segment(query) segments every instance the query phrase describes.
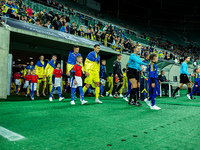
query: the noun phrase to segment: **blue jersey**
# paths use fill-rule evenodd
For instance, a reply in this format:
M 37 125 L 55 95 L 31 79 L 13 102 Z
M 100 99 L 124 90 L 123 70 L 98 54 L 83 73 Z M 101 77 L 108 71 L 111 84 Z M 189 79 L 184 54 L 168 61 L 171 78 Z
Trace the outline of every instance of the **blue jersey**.
M 156 64 L 151 62 L 151 63 L 148 69 L 149 71 L 149 77 L 148 81 L 149 87 L 149 100 L 155 100 L 156 96 L 160 95 L 160 90 L 159 85 L 157 80 L 158 76 L 157 72 L 157 68 Z M 155 83 L 155 87 L 153 89 L 152 84 L 153 83 Z
M 180 74 L 183 74 L 190 75 L 190 73 L 188 73 L 188 69 L 187 64 L 185 61 L 181 64 L 181 67 Z
M 200 76 L 197 72 L 195 75 L 195 85 L 199 85 L 200 81 Z
M 149 69 L 149 78 L 153 79 L 154 81 L 156 78 L 156 81 L 158 77 L 157 68 L 157 67 L 155 63 L 151 63 L 148 69 Z
M 35 67 L 30 65 L 26 67 L 27 71 L 29 69 L 32 71 Z
M 105 79 L 106 79 L 107 75 L 106 74 L 106 66 L 102 65 L 100 67 L 100 78 Z
M 77 56 L 81 56 L 81 54 L 79 53 L 76 54 L 72 51 L 70 51 L 67 62 L 68 64 L 75 65 L 76 63 L 76 58 Z
M 136 54 L 132 53 L 129 58 L 128 65 L 129 68 L 136 69 L 136 70 L 140 69 L 141 69 L 140 66 L 141 65 L 148 65 L 146 63 L 142 62 L 140 58 L 139 59 L 139 55 L 134 55 Z M 142 70 L 138 70 L 140 71 Z
M 143 62 L 147 64 L 150 62 L 146 59 L 144 59 Z
M 190 96 L 195 93 L 200 92 L 200 76 L 197 72 L 195 75 L 195 85 L 194 84 L 193 89 L 191 93 L 190 92 Z M 199 86 L 196 87 L 197 84 Z

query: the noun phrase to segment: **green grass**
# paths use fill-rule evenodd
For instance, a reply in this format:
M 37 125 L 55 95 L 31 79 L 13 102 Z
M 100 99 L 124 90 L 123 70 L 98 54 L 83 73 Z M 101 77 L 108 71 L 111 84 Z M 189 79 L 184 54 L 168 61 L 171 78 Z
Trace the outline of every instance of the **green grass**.
M 160 149 L 199 149 L 200 145 L 200 96 L 195 100 L 188 100 L 185 94 L 183 92 L 181 96 L 175 100 L 167 97 L 157 98 L 156 103 L 162 109 L 158 111 L 150 110 L 148 106 L 143 102 L 141 107 L 130 106 L 122 99 L 115 99 L 106 97 L 101 99 L 104 104 L 94 104 L 94 97 L 88 97 L 84 98 L 90 102 L 86 105 L 82 106 L 78 98 L 76 101 L 76 106 L 70 106 L 70 97 L 60 103 L 57 99 L 50 103 L 47 99 L 41 98 L 32 101 L 28 100 L 22 96 L 12 96 L 8 98 L 11 101 L 4 101 L 0 102 L 0 126 L 4 127 L 25 137 L 25 139 L 13 142 L 11 142 L 1 136 L 0 137 L 0 150 L 14 149 L 12 150 L 21 149 L 61 149 L 68 150 L 73 149 L 77 150 L 110 149 L 153 149 L 151 150 Z M 112 146 L 107 146 L 109 144 Z

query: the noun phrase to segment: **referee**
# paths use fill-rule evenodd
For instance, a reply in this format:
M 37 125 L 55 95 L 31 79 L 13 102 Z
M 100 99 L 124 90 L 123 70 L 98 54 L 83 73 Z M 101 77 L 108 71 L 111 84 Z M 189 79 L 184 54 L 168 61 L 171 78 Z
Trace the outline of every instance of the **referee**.
M 117 55 L 117 59 L 118 60 L 114 61 L 113 66 L 113 94 L 114 98 L 118 98 L 118 92 L 121 88 L 123 84 L 122 75 L 121 66 L 121 62 L 120 62 L 122 55 L 120 54 Z M 117 85 L 119 79 L 120 84 L 117 88 Z M 118 81 L 117 79 L 118 77 Z
M 131 83 L 131 90 L 129 102 L 128 104 L 131 105 L 139 106 L 143 105 L 139 103 L 136 98 L 136 94 L 138 90 L 139 86 L 138 84 L 139 82 L 139 72 L 143 70 L 141 69 L 140 65 L 144 65 L 147 66 L 147 63 L 142 62 L 140 58 L 139 59 L 139 55 L 141 51 L 141 46 L 140 44 L 136 44 L 134 48 L 133 53 L 130 55 L 128 63 L 127 75 L 128 79 Z M 133 100 L 135 101 L 132 101 Z
M 174 99 L 176 99 L 175 93 L 176 94 L 178 90 L 182 88 L 183 84 L 187 84 L 188 89 L 188 93 L 187 96 L 190 100 L 191 86 L 188 76 L 189 75 L 194 77 L 195 75 L 188 73 L 188 69 L 187 64 L 190 60 L 190 57 L 188 56 L 184 56 L 184 60 L 182 64 L 181 63 L 180 78 L 180 83 L 179 85 L 175 90 L 172 96 L 173 96 Z

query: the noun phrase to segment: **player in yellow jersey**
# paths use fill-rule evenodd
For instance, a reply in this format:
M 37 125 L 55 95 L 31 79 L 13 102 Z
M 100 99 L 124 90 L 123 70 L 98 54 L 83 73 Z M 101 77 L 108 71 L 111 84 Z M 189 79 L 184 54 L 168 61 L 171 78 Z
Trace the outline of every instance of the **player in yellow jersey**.
M 43 96 L 47 96 L 45 94 L 46 84 L 47 80 L 46 82 L 46 78 L 43 78 L 45 74 L 46 61 L 45 63 L 44 58 L 44 56 L 42 55 L 38 58 L 41 60 L 38 60 L 35 66 L 36 72 L 36 73 L 38 76 L 39 77 L 37 85 L 37 96 L 41 96 L 39 94 L 39 90 L 41 82 L 43 82 L 43 86 L 42 91 Z
M 51 93 L 52 87 L 52 80 L 53 72 L 56 67 L 55 63 L 56 65 L 57 56 L 55 55 L 53 55 L 52 60 L 48 62 L 45 68 L 44 74 L 45 74 L 43 78 L 44 79 L 47 77 L 48 82 L 49 86 L 49 90 Z
M 109 73 L 109 76 L 107 80 L 108 84 L 109 89 L 110 87 L 109 91 L 106 92 L 106 96 L 110 95 L 109 96 L 109 97 L 113 97 L 112 93 L 113 89 L 113 73 Z
M 20 69 L 21 76 L 20 81 L 20 85 L 18 89 L 19 92 L 21 89 L 21 87 L 24 83 L 24 69 Z
M 123 84 L 120 90 L 120 96 L 118 97 L 123 97 L 122 93 L 124 88 L 126 88 L 128 92 L 128 81 L 126 73 L 126 69 L 124 67 L 123 72 L 123 78 L 122 76 L 123 80 Z
M 100 46 L 99 44 L 95 44 L 94 47 L 94 51 L 91 52 L 87 55 L 84 66 L 85 76 L 86 76 L 85 81 L 86 85 L 83 87 L 83 91 L 84 95 L 85 93 L 90 86 L 91 84 L 95 89 L 95 97 L 96 95 L 95 103 L 103 103 L 99 100 L 100 86 L 100 80 L 99 76 L 100 70 L 100 55 L 99 57 Z

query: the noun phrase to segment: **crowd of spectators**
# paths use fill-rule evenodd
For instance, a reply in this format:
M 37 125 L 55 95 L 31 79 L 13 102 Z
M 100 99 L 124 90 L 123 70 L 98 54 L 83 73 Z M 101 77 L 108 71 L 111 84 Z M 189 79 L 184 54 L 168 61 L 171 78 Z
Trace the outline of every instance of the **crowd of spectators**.
M 143 32 L 140 36 L 140 37 L 148 40 L 151 46 L 152 45 L 153 45 L 161 49 L 164 49 L 176 55 L 180 55 L 178 56 L 182 57 L 186 54 L 196 58 L 199 59 L 197 54 L 198 54 L 199 51 L 200 53 L 200 47 L 195 46 L 191 44 L 187 45 L 189 46 L 184 46 L 180 44 L 175 44 L 167 40 L 163 40 L 162 35 L 158 36 L 158 35 L 155 37 L 148 37 L 148 35 L 144 33 Z
M 6 0 L 2 0 L 0 6 L 0 14 L 4 15 L 11 18 L 36 25 L 45 27 L 51 29 L 79 36 L 92 40 L 97 41 L 100 43 L 117 51 L 125 53 L 131 53 L 136 43 L 129 38 L 127 38 L 126 34 L 122 28 L 115 29 L 117 28 L 111 24 L 104 24 L 100 21 L 95 24 L 88 23 L 92 18 L 84 16 L 84 21 L 85 25 L 78 25 L 83 19 L 83 15 L 78 13 L 74 13 L 73 9 L 68 8 L 62 15 L 53 9 L 48 12 L 45 10 L 38 12 L 33 11 L 30 6 L 23 5 L 21 0 L 16 0 L 14 1 L 8 0 L 6 4 Z M 200 49 L 191 45 L 187 47 L 184 47 L 180 45 L 172 43 L 168 41 L 163 42 L 162 38 L 158 37 L 151 37 L 149 39 L 146 34 L 142 34 L 141 37 L 144 38 L 148 38 L 150 46 L 143 46 L 141 53 L 141 57 L 144 57 L 148 53 L 158 53 L 159 57 L 164 59 L 169 60 L 179 61 L 179 56 L 183 57 L 185 53 L 194 54 Z M 46 0 L 46 4 L 51 6 L 53 5 L 61 10 L 64 9 L 65 6 L 50 0 Z M 78 15 L 79 19 L 79 22 L 72 22 L 71 19 L 74 15 Z M 155 47 L 160 48 L 167 50 L 167 51 L 162 50 L 159 53 Z

